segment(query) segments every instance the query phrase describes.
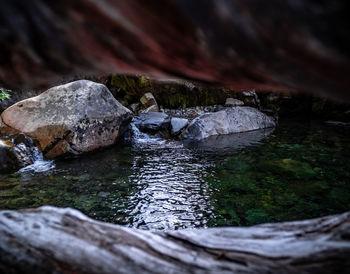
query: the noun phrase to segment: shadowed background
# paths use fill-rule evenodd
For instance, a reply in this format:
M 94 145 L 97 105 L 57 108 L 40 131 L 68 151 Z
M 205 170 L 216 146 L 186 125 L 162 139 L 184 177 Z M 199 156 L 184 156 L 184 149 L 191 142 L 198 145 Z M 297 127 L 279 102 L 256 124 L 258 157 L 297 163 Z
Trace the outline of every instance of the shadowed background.
M 0 19 L 0 86 L 17 89 L 26 88 L 43 89 L 58 83 L 62 77 L 73 76 L 77 74 L 92 75 L 100 75 L 106 73 L 146 74 L 156 79 L 177 78 L 189 79 L 204 84 L 227 86 L 238 90 L 252 88 L 260 90 L 285 90 L 307 92 L 344 101 L 350 101 L 349 85 L 349 23 L 345 18 L 349 10 L 349 1 L 322 1 L 306 0 L 272 1 L 250 0 L 243 1 L 233 0 L 205 0 L 201 1 L 189 0 L 151 0 L 147 1 L 135 0 L 122 1 L 104 0 L 81 0 L 43 1 L 1 0 Z

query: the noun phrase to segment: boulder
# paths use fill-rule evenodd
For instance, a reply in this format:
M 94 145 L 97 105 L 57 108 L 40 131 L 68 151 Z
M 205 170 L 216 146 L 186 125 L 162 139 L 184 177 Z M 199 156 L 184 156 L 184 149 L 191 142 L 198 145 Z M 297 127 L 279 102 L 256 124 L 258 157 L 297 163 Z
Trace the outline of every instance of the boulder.
M 226 107 L 229 107 L 240 106 L 244 105 L 244 102 L 240 100 L 232 98 L 227 98 L 225 104 Z
M 219 135 L 242 132 L 266 128 L 275 127 L 275 120 L 254 108 L 248 107 L 235 107 L 233 108 L 228 108 L 224 110 L 216 112 L 203 114 L 192 121 L 184 133 L 184 138 L 200 140 L 213 135 Z
M 35 97 L 21 101 L 5 110 L 2 114 L 2 120 L 8 126 L 38 140 L 40 148 L 48 158 L 52 158 L 67 154 L 72 154 L 76 155 L 114 144 L 124 129 L 124 125 L 131 119 L 131 111 L 120 104 L 112 95 L 106 86 L 86 80 L 82 80 L 55 87 L 54 87 Z
M 7 126 L 2 120 L 1 115 L 0 116 L 0 135 L 8 135 L 17 134 L 20 133 L 16 130 Z
M 32 139 L 20 133 L 14 140 L 10 140 L 0 139 L 0 173 L 9 173 L 14 172 L 24 167 L 34 163 L 38 154 L 38 149 L 34 145 L 34 143 Z
M 144 107 L 145 108 L 147 109 L 148 108 L 152 106 L 155 106 L 157 110 L 156 111 L 156 112 L 159 111 L 159 108 L 157 103 L 152 93 L 148 92 L 143 95 L 143 97 L 141 97 L 140 101 Z
M 139 129 L 140 130 L 146 132 L 153 132 L 169 128 L 170 121 L 170 117 L 166 114 L 161 112 L 151 112 L 149 113 L 141 113 L 135 120 L 135 124 Z
M 183 129 L 187 126 L 189 122 L 188 119 L 174 117 L 172 118 L 171 119 L 171 134 L 174 136 L 180 134 Z

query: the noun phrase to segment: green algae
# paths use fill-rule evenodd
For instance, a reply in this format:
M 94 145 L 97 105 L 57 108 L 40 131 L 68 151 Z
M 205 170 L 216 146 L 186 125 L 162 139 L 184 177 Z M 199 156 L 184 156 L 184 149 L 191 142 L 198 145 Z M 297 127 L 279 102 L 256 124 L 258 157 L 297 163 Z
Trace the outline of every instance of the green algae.
M 216 190 L 213 195 L 213 204 L 217 216 L 209 222 L 211 226 L 233 225 L 253 225 L 258 223 L 288 221 L 316 217 L 343 212 L 350 209 L 350 165 L 349 134 L 349 130 L 342 128 L 333 128 L 316 125 L 294 124 L 287 123 L 281 125 L 274 134 L 261 144 L 253 148 L 248 149 L 228 158 L 224 162 L 216 167 L 215 174 L 215 179 L 209 178 L 210 183 Z M 340 143 L 334 143 L 335 138 Z

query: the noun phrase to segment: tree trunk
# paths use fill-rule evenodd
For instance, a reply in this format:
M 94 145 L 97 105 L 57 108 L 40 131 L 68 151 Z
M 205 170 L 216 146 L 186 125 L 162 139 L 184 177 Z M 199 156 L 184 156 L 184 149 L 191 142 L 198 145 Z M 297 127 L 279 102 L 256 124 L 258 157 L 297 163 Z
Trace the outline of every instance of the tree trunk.
M 7 273 L 237 273 L 342 273 L 350 271 L 350 212 L 338 215 L 303 221 L 259 225 L 251 227 L 238 227 L 184 230 L 162 232 L 138 230 L 92 220 L 76 210 L 45 206 L 40 208 L 15 211 L 5 210 L 0 212 L 0 273 Z

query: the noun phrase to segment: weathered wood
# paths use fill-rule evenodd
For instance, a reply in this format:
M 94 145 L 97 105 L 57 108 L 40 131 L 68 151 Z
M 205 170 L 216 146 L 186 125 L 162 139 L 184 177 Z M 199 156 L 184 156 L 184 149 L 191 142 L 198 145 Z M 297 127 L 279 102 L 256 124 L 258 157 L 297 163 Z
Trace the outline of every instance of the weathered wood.
M 350 271 L 350 212 L 339 215 L 310 220 L 275 224 L 267 224 L 245 228 L 237 227 L 170 231 L 166 232 L 137 230 L 92 220 L 76 210 L 45 206 L 40 208 L 15 211 L 6 210 L 0 212 L 0 273 L 7 273 L 277 273 L 342 273 Z

